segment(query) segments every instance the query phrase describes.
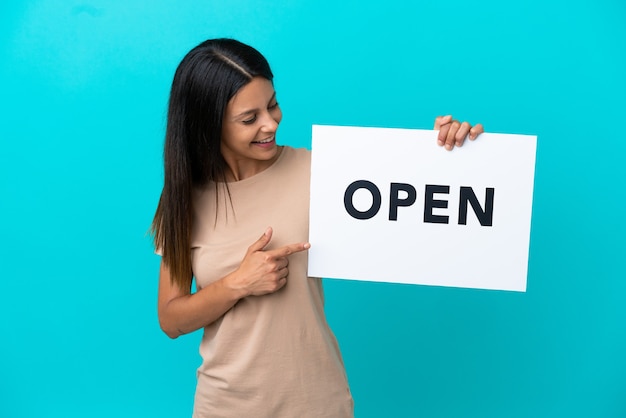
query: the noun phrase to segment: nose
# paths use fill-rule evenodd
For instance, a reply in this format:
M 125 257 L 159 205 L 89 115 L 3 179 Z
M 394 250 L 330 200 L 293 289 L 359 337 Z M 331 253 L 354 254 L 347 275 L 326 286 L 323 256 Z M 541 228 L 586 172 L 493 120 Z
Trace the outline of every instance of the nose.
M 264 132 L 273 133 L 276 131 L 281 119 L 282 114 L 280 113 L 277 115 L 268 111 L 264 113 L 261 128 Z

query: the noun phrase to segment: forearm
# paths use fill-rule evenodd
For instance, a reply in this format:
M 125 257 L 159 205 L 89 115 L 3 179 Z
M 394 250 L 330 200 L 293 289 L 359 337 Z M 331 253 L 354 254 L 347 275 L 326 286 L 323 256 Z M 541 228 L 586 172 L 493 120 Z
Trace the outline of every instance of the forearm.
M 171 338 L 175 338 L 181 335 L 189 333 L 213 323 L 221 317 L 237 303 L 236 302 L 247 295 L 243 290 L 232 287 L 228 276 L 192 294 L 181 295 L 161 304 L 159 308 L 159 319 L 162 330 Z

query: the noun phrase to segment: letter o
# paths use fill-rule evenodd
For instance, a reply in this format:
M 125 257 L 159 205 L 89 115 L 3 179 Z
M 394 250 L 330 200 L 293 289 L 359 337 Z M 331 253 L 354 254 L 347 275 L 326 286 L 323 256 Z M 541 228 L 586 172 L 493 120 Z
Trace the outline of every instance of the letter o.
M 362 220 L 369 219 L 375 216 L 378 212 L 380 210 L 382 199 L 380 191 L 375 184 L 366 180 L 357 180 L 350 184 L 347 188 L 344 194 L 344 206 L 346 210 L 353 218 Z M 373 199 L 372 206 L 367 210 L 362 212 L 356 209 L 353 204 L 353 194 L 359 189 L 367 189 L 371 194 Z

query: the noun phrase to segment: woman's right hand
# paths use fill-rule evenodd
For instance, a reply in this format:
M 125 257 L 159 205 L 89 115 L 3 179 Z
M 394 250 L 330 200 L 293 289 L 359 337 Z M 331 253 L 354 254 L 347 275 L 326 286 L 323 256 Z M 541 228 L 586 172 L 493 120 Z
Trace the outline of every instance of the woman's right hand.
M 245 296 L 259 296 L 275 292 L 281 288 L 286 284 L 289 272 L 288 267 L 288 256 L 295 253 L 308 250 L 310 247 L 310 243 L 301 243 L 291 244 L 272 250 L 264 250 L 271 240 L 273 231 L 269 227 L 262 236 L 254 243 L 249 247 L 239 267 L 228 279 L 230 281 L 229 285 L 233 288 L 241 290 Z
M 285 285 L 288 277 L 288 256 L 292 254 L 306 250 L 311 247 L 309 243 L 290 244 L 277 249 L 265 250 L 272 237 L 272 230 L 269 228 L 261 237 L 249 247 L 239 268 L 223 278 L 204 287 L 194 294 L 190 294 L 190 289 L 182 289 L 176 284 L 172 282 L 169 268 L 162 261 L 159 277 L 158 313 L 161 327 L 166 334 L 172 338 L 176 338 L 180 335 L 188 333 L 209 325 L 221 317 L 236 304 L 239 299 L 252 295 L 262 295 L 275 292 Z

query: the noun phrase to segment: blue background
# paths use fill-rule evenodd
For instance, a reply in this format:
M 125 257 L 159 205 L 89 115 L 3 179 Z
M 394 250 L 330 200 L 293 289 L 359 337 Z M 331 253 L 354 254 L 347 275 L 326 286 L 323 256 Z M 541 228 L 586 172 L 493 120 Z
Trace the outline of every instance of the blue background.
M 278 96 L 285 115 L 279 139 L 294 146 L 309 146 L 312 123 L 430 129 L 434 116 L 450 113 L 463 120 L 483 123 L 490 131 L 539 135 L 527 293 L 522 293 L 326 280 L 327 313 L 342 349 L 359 417 L 626 417 L 626 310 L 625 225 L 626 3 L 616 0 L 580 1 L 369 1 L 162 1 L 130 0 L 122 2 L 41 0 L 1 2 L 0 13 L 0 417 L 187 417 L 191 411 L 200 332 L 171 341 L 158 328 L 156 305 L 158 259 L 146 234 L 163 184 L 161 162 L 167 95 L 176 65 L 188 50 L 207 37 L 230 36 L 252 44 L 267 56 L 275 71 Z

